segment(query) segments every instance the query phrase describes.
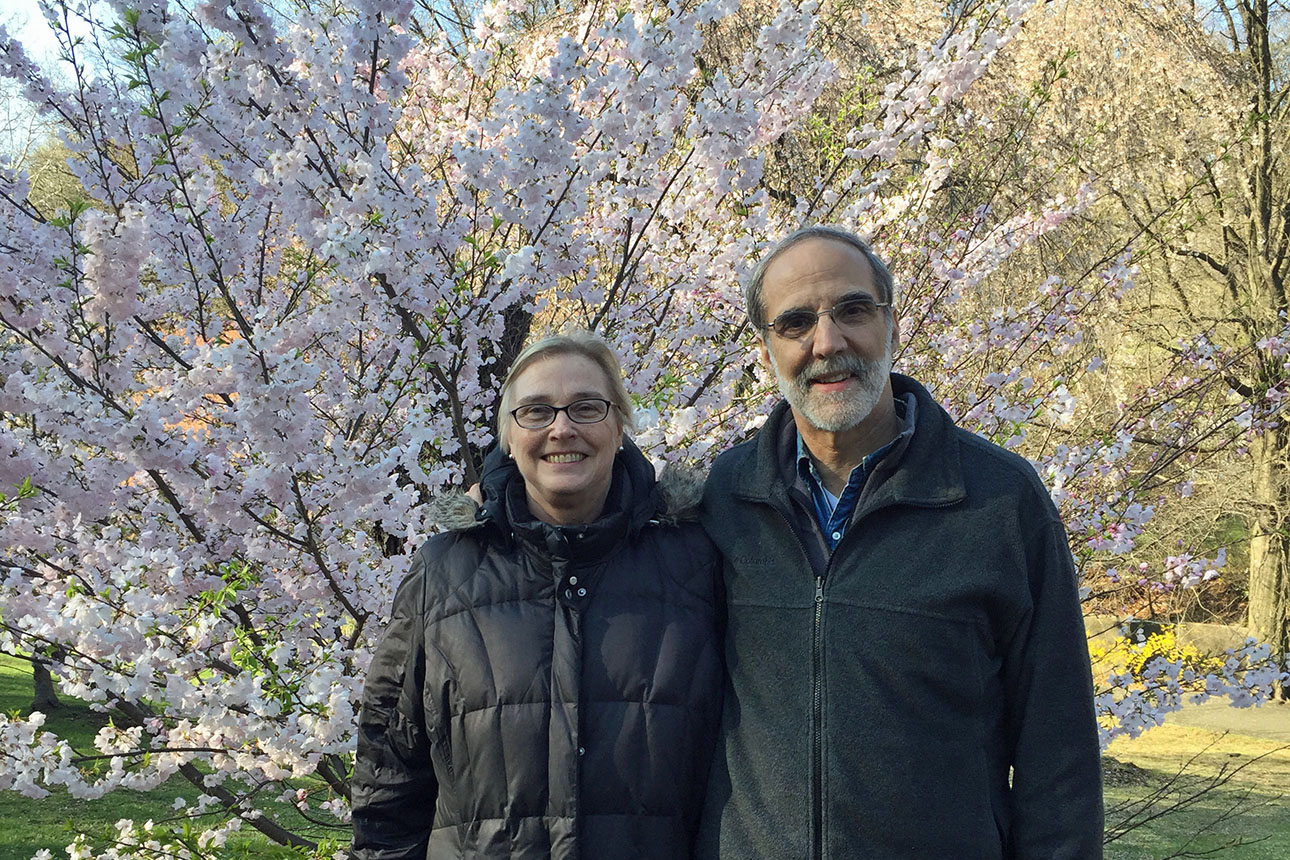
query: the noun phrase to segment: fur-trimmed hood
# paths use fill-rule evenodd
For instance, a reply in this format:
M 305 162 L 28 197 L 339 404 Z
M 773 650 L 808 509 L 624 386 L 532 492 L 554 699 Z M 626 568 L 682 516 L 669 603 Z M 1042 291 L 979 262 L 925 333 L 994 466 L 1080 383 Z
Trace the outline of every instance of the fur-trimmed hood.
M 511 480 L 520 480 L 517 467 L 494 446 L 486 457 L 484 475 L 479 486 L 484 489 L 485 502 L 482 506 L 461 489 L 455 489 L 432 498 L 429 503 L 431 521 L 445 530 L 464 531 L 481 526 L 504 508 L 505 488 Z M 697 521 L 705 476 L 700 470 L 677 464 L 667 464 L 659 478 L 648 486 L 638 488 L 634 494 L 647 496 L 655 502 L 645 520 L 662 525 Z M 623 480 L 623 473 L 630 473 L 636 484 L 649 479 L 654 468 L 630 440 L 624 440 L 624 447 L 615 464 L 615 481 Z M 648 474 L 640 465 L 648 467 Z

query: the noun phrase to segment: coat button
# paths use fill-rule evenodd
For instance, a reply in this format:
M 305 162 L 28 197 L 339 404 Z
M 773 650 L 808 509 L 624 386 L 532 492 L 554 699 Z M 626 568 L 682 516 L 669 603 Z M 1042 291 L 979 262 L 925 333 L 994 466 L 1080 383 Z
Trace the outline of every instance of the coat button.
M 585 597 L 587 594 L 587 588 L 579 588 L 577 591 L 579 597 Z
M 572 585 L 576 585 L 578 582 L 578 578 L 575 576 L 570 576 L 569 579 L 569 583 Z
M 571 589 L 566 589 L 564 593 L 566 598 L 570 598 L 571 599 L 573 595 Z
M 578 755 L 581 756 L 585 755 L 585 748 L 580 746 L 578 749 Z

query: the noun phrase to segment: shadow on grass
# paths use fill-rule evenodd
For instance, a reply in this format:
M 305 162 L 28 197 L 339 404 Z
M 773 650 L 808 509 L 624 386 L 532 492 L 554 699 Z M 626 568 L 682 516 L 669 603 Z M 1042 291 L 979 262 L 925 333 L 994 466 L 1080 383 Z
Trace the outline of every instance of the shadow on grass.
M 1107 825 L 1107 860 L 1172 860 L 1176 858 L 1220 857 L 1229 860 L 1286 860 L 1290 855 L 1290 821 L 1285 794 L 1273 788 L 1288 747 L 1273 747 L 1247 739 L 1230 739 L 1224 734 L 1205 733 L 1209 739 L 1172 769 L 1158 767 L 1160 755 L 1145 757 L 1157 767 L 1146 767 L 1109 757 L 1104 760 Z M 1234 744 L 1247 748 L 1253 743 L 1255 751 L 1223 751 Z

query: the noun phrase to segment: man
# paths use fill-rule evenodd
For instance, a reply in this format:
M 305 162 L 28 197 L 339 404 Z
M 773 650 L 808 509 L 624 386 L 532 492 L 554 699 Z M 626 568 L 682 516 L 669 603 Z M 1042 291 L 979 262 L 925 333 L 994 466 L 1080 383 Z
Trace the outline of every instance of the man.
M 813 226 L 785 238 L 760 264 L 744 291 L 749 316 L 761 333 L 761 354 L 785 396 L 756 437 L 718 457 L 705 491 L 704 524 L 724 554 L 729 616 L 727 654 L 732 687 L 723 719 L 723 747 L 714 766 L 699 854 L 724 860 L 943 858 L 1100 858 L 1102 833 L 1100 761 L 1091 679 L 1073 562 L 1057 512 L 1032 467 L 1023 459 L 957 427 L 920 384 L 889 370 L 899 335 L 890 272 L 862 241 L 845 231 Z

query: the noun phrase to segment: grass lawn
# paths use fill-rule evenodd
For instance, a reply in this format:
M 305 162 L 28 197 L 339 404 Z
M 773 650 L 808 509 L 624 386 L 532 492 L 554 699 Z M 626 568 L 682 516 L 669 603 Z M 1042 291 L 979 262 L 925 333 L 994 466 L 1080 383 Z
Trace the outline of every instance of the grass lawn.
M 1205 856 L 1233 860 L 1288 860 L 1290 856 L 1290 749 L 1281 749 L 1273 742 L 1235 735 L 1222 736 L 1206 730 L 1165 725 L 1134 740 L 1118 740 L 1107 753 L 1124 766 L 1110 769 L 1107 789 L 1108 821 L 1117 819 L 1113 808 L 1160 791 L 1166 798 L 1184 796 L 1207 779 L 1250 762 L 1227 782 L 1184 810 L 1153 821 L 1108 845 L 1107 860 L 1157 860 L 1168 857 Z M 63 850 L 78 832 L 104 838 L 120 818 L 161 821 L 172 817 L 174 798 L 182 796 L 192 806 L 199 791 L 178 776 L 156 791 L 145 793 L 120 790 L 92 802 L 74 800 L 60 789 L 44 799 L 35 800 L 0 792 L 0 860 L 28 860 L 41 848 L 50 849 L 56 858 L 67 857 Z M 92 712 L 82 703 L 65 700 L 65 707 L 51 715 L 45 726 L 84 751 L 92 748 L 92 738 L 108 717 Z M 30 666 L 0 654 L 0 712 L 27 714 L 32 696 Z M 222 857 L 267 860 L 301 856 L 270 843 L 248 828 L 222 851 Z M 1249 843 L 1210 854 L 1204 853 L 1239 840 Z M 1193 760 L 1182 778 L 1169 782 L 1187 761 Z M 1213 823 L 1235 808 L 1242 814 Z M 1187 839 L 1199 834 L 1189 846 Z
M 127 817 L 141 823 L 150 819 L 159 822 L 174 817 L 174 799 L 182 796 L 192 808 L 199 794 L 198 789 L 178 775 L 157 790 L 145 793 L 126 790 L 114 791 L 95 801 L 76 800 L 59 788 L 43 799 L 30 799 L 11 792 L 0 792 L 0 860 L 28 860 L 41 848 L 50 850 L 56 859 L 68 857 L 64 850 L 78 832 L 88 834 L 99 844 L 113 829 L 114 822 Z M 68 740 L 77 750 L 93 752 L 92 739 L 100 727 L 106 724 L 109 716 L 91 711 L 84 703 L 64 698 L 64 707 L 48 715 L 45 728 Z M 28 716 L 33 695 L 30 664 L 0 654 L 0 712 Z M 302 855 L 269 842 L 248 825 L 220 852 L 222 857 L 267 860 L 298 858 Z
M 1218 857 L 1224 860 L 1287 860 L 1290 856 L 1290 751 L 1273 741 L 1166 724 L 1132 740 L 1116 740 L 1107 754 L 1128 767 L 1108 767 L 1107 803 L 1109 824 L 1116 819 L 1115 805 L 1140 799 L 1156 790 L 1173 799 L 1191 794 L 1210 779 L 1246 765 L 1224 785 L 1208 793 L 1190 807 L 1147 824 L 1107 846 L 1107 860 L 1156 860 L 1167 857 Z M 1190 759 L 1187 772 L 1170 787 L 1169 782 Z M 1240 813 L 1220 821 L 1232 812 Z

